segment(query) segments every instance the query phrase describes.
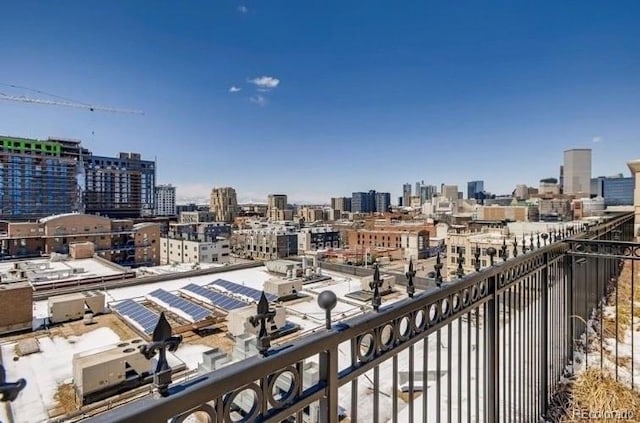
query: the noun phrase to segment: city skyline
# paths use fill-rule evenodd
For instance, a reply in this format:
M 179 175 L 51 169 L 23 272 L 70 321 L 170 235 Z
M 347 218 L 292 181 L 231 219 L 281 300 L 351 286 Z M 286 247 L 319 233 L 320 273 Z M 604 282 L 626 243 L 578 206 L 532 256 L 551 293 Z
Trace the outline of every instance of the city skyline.
M 484 180 L 487 191 L 509 194 L 518 183 L 535 186 L 540 178 L 557 177 L 564 149 L 593 148 L 593 176 L 626 173 L 625 162 L 636 157 L 640 136 L 637 95 L 640 78 L 637 59 L 640 31 L 633 18 L 640 5 L 633 2 L 611 5 L 594 2 L 567 4 L 540 2 L 528 7 L 502 5 L 416 4 L 390 7 L 388 3 L 373 2 L 363 6 L 328 2 L 319 5 L 245 2 L 241 11 L 237 2 L 195 3 L 189 9 L 158 1 L 152 9 L 142 3 L 112 4 L 97 11 L 89 5 L 72 1 L 63 6 L 44 3 L 21 2 L 6 5 L 0 36 L 12 42 L 2 47 L 5 59 L 0 74 L 0 93 L 46 98 L 52 97 L 5 84 L 28 87 L 85 103 L 145 110 L 145 115 L 114 114 L 0 101 L 0 134 L 43 139 L 50 136 L 79 139 L 98 156 L 131 150 L 150 160 L 157 157 L 158 183 L 176 185 L 178 200 L 208 198 L 214 186 L 234 186 L 239 201 L 264 200 L 269 193 L 286 192 L 292 202 L 325 203 L 331 198 L 371 189 L 391 193 L 395 203 L 404 181 L 465 186 L 468 181 Z M 321 179 L 310 193 L 308 180 Z M 24 31 L 24 16 L 29 16 L 29 31 Z

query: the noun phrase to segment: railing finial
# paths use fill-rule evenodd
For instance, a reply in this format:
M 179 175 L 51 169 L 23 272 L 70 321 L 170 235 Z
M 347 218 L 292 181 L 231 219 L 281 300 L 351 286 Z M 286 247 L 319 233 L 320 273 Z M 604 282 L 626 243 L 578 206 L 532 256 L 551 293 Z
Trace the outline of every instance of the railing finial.
M 327 290 L 320 293 L 317 299 L 318 304 L 325 312 L 325 317 L 326 329 L 331 329 L 331 311 L 337 304 L 337 299 L 336 294 L 332 291 Z
M 541 233 L 537 232 L 537 248 L 539 249 L 541 247 L 540 234 Z
M 541 236 L 543 240 L 544 244 L 544 246 L 547 246 L 547 240 L 549 237 L 550 236 L 546 233 L 542 233 Z
M 168 388 L 172 381 L 172 370 L 168 364 L 166 356 L 167 350 L 171 352 L 176 351 L 179 345 L 182 341 L 182 336 L 172 336 L 172 330 L 170 325 L 165 316 L 164 312 L 161 312 L 159 319 L 154 329 L 151 342 L 140 347 L 140 352 L 149 360 L 157 354 L 159 355 L 153 378 L 153 385 L 157 388 L 160 395 L 165 396 L 168 394 Z
M 488 247 L 486 251 L 490 258 L 490 265 L 493 266 L 494 264 L 494 258 L 497 252 L 497 250 L 493 247 Z
M 379 311 L 379 308 L 381 304 L 381 297 L 379 289 L 382 283 L 380 276 L 379 268 L 378 263 L 374 263 L 374 273 L 373 280 L 370 284 L 370 286 L 373 290 L 372 304 L 375 311 Z
M 506 262 L 508 259 L 508 251 L 506 243 L 506 239 L 507 238 L 503 237 L 503 241 L 501 249 L 501 257 L 502 257 L 504 262 Z
M 517 238 L 518 237 L 514 236 L 513 245 L 513 254 L 514 258 L 518 256 L 518 243 Z
M 436 275 L 435 274 L 436 285 L 437 287 L 441 287 L 443 280 L 441 272 L 441 270 L 443 267 L 441 260 L 440 252 L 438 252 L 437 255 L 436 262 L 434 266 L 435 271 Z
M 0 401 L 5 402 L 10 401 L 14 401 L 17 397 L 20 391 L 24 389 L 27 383 L 25 379 L 21 378 L 15 382 L 6 382 L 6 372 L 3 366 L 0 364 L 0 392 L 1 396 Z
M 456 274 L 458 278 L 462 278 L 464 275 L 464 271 L 463 267 L 464 259 L 462 251 L 463 250 L 459 247 L 458 253 L 458 257 L 457 261 L 458 265 L 457 269 Z
M 532 231 L 530 234 L 530 251 L 533 251 L 534 249 L 534 239 Z
M 413 279 L 416 273 L 414 269 L 412 259 L 410 258 L 408 270 L 405 275 L 406 276 L 408 280 L 407 287 L 407 293 L 410 298 L 413 298 L 415 292 L 415 288 Z
M 475 261 L 474 265 L 476 272 L 480 271 L 481 266 L 480 265 L 480 260 L 481 251 L 477 243 L 476 246 L 474 253 Z
M 263 290 L 260 300 L 257 305 L 257 315 L 249 317 L 249 322 L 255 327 L 260 326 L 257 342 L 257 346 L 260 353 L 265 357 L 270 347 L 270 340 L 271 338 L 267 330 L 267 323 L 273 323 L 276 314 L 275 310 L 269 308 L 269 303 Z

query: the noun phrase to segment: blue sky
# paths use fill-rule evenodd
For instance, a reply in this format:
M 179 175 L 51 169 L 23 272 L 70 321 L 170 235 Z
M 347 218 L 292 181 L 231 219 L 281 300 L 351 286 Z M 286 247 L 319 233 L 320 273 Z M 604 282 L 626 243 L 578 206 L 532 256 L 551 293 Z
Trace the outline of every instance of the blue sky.
M 144 110 L 146 115 L 114 114 L 0 101 L 0 134 L 42 138 L 53 136 L 81 139 L 96 155 L 138 150 L 147 158 L 157 158 L 159 182 L 178 185 L 178 197 L 206 197 L 212 186 L 234 185 L 241 199 L 262 199 L 269 192 L 287 193 L 293 200 L 326 201 L 331 197 L 369 189 L 391 192 L 395 202 L 404 182 L 455 183 L 465 187 L 468 180 L 485 179 L 485 189 L 497 193 L 511 192 L 517 183 L 535 185 L 541 177 L 557 176 L 565 148 L 593 147 L 593 176 L 627 172 L 626 161 L 640 156 L 640 3 L 588 1 L 489 2 L 362 1 L 122 1 L 96 2 L 76 1 L 21 1 L 2 4 L 0 83 L 30 87 L 83 102 Z M 48 98 L 43 95 L 0 85 L 0 93 Z

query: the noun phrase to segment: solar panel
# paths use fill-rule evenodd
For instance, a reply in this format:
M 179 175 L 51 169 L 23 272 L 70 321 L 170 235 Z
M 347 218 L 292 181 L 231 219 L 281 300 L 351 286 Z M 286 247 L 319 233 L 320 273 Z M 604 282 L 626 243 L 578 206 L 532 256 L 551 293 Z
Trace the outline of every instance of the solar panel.
M 257 302 L 261 299 L 262 291 L 249 287 L 244 286 L 227 280 L 221 279 L 217 279 L 209 285 L 214 286 L 219 286 L 232 293 L 243 295 L 252 299 Z M 270 293 L 265 293 L 267 300 L 271 302 L 276 301 L 279 297 Z
M 184 290 L 205 298 L 213 305 L 226 311 L 234 310 L 239 308 L 246 307 L 248 303 L 230 297 L 192 283 L 182 288 Z
M 211 313 L 211 311 L 199 305 L 166 291 L 162 289 L 157 289 L 150 293 L 149 295 L 159 300 L 163 303 L 168 305 L 168 306 L 176 308 L 182 311 L 189 316 L 192 322 L 200 321 L 208 317 Z
M 143 332 L 148 335 L 151 335 L 159 319 L 159 315 L 133 300 L 128 299 L 116 304 L 113 308 L 117 313 L 128 318 L 133 321 L 142 328 Z

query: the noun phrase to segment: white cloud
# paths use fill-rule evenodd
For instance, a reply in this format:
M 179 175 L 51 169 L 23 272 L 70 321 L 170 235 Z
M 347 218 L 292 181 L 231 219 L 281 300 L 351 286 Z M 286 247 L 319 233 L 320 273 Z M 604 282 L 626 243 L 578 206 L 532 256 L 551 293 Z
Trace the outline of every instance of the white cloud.
M 237 9 L 240 13 L 244 14 L 248 13 L 249 9 L 245 6 L 243 5 L 241 5 L 237 7 Z
M 264 96 L 260 95 L 256 95 L 251 97 L 250 96 L 250 101 L 255 104 L 257 104 L 261 106 L 265 106 L 267 102 L 267 100 Z
M 595 137 L 594 137 L 592 141 L 594 142 L 592 143 L 598 143 L 604 140 L 605 139 L 601 136 L 597 136 Z
M 176 204 L 186 204 L 190 203 L 205 204 L 209 202 L 211 190 L 214 186 L 201 183 L 178 183 L 176 186 Z
M 250 79 L 249 82 L 254 84 L 260 89 L 266 89 L 266 90 L 275 88 L 279 85 L 280 81 L 279 79 L 274 77 L 268 76 L 262 76 L 252 79 Z
M 241 91 L 241 87 L 231 86 L 229 90 L 230 93 L 235 93 Z

